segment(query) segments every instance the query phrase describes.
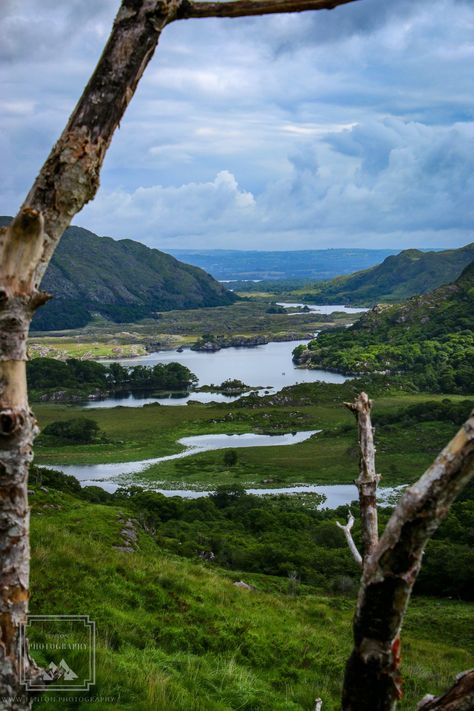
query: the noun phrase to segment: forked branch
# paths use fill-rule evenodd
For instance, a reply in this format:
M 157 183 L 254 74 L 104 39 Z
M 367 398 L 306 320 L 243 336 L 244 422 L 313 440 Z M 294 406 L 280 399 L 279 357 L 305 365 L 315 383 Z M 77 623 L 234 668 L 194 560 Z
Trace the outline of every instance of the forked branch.
M 419 571 L 425 546 L 447 514 L 453 501 L 474 475 L 474 412 L 431 466 L 415 484 L 406 490 L 392 515 L 376 548 L 365 561 L 354 624 L 354 647 L 346 667 L 342 705 L 343 711 L 393 711 L 402 693 L 399 670 L 400 658 L 400 631 L 412 589 Z

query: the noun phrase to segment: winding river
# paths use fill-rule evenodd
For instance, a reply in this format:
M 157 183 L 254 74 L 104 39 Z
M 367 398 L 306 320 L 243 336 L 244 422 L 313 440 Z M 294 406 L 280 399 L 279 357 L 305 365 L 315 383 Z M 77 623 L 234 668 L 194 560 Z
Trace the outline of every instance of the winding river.
M 150 481 L 134 480 L 135 475 L 145 472 L 148 468 L 161 462 L 187 457 L 202 452 L 221 449 L 269 446 L 287 446 L 304 442 L 321 430 L 311 430 L 277 435 L 263 435 L 251 433 L 236 435 L 223 434 L 201 435 L 181 438 L 178 443 L 184 447 L 183 451 L 176 454 L 133 462 L 89 465 L 52 465 L 57 469 L 78 479 L 82 486 L 96 485 L 112 493 L 118 488 L 133 483 L 138 483 L 148 489 L 161 493 L 167 497 L 178 496 L 184 498 L 201 498 L 209 495 L 211 491 L 187 488 L 173 489 L 160 488 Z M 257 495 L 275 495 L 318 494 L 324 496 L 324 506 L 330 508 L 347 505 L 357 498 L 357 490 L 352 484 L 331 485 L 296 484 L 292 486 L 280 487 L 272 487 L 246 488 L 247 493 Z M 378 495 L 382 502 L 398 490 L 396 488 L 381 488 Z
M 170 455 L 131 462 L 89 465 L 54 465 L 54 468 L 74 476 L 84 485 L 101 482 L 123 476 L 141 473 L 153 465 L 163 462 L 190 456 L 203 452 L 228 448 L 241 448 L 271 446 L 284 446 L 302 443 L 321 430 L 310 430 L 278 435 L 264 435 L 251 433 L 239 434 L 208 434 L 180 438 L 177 443 L 185 448 L 180 452 Z

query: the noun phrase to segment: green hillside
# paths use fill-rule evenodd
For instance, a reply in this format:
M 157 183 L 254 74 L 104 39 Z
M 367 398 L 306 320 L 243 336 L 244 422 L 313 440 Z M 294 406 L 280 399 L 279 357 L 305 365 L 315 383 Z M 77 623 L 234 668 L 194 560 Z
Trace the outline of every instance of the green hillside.
M 314 367 L 325 367 L 349 374 L 381 373 L 408 376 L 416 387 L 445 392 L 470 392 L 474 379 L 474 262 L 470 263 L 454 283 L 439 288 L 427 294 L 412 298 L 399 306 L 376 306 L 349 329 L 323 333 L 316 339 L 309 343 L 308 348 L 298 347 L 294 355 L 295 361 Z
M 96 683 L 89 692 L 61 692 L 59 708 L 69 711 L 98 707 L 104 711 L 235 711 L 304 711 L 314 708 L 315 697 L 322 697 L 325 711 L 338 710 L 344 664 L 351 647 L 351 622 L 356 594 L 328 593 L 323 586 L 299 585 L 298 579 L 231 570 L 199 559 L 197 553 L 207 538 L 207 519 L 220 512 L 211 501 L 187 505 L 186 520 L 172 520 L 176 499 L 160 500 L 159 508 L 145 510 L 146 517 L 125 498 L 110 504 L 92 503 L 75 494 L 57 490 L 48 481 L 48 487 L 32 484 L 32 595 L 30 609 L 33 614 L 84 614 L 97 623 Z M 403 669 L 406 693 L 399 709 L 411 709 L 426 692 L 436 693 L 449 685 L 457 672 L 470 666 L 472 642 L 472 616 L 468 604 L 457 600 L 418 598 L 411 602 L 403 634 Z M 191 523 L 200 524 L 201 534 L 186 552 L 178 542 Z M 34 705 L 42 711 L 58 709 L 58 694 L 48 693 Z M 58 661 L 65 651 L 34 652 L 38 662 Z M 80 671 L 81 651 L 67 650 L 67 663 Z M 301 512 L 287 512 L 293 528 L 301 528 Z M 324 529 L 336 539 L 338 531 L 329 516 Z M 263 541 L 270 561 L 276 544 Z M 255 589 L 243 589 L 232 584 L 242 579 Z M 174 542 L 180 555 L 165 550 Z M 326 557 L 329 561 L 335 552 L 330 546 Z
M 154 315 L 159 311 L 228 305 L 238 298 L 201 269 L 181 262 L 169 255 L 129 239 L 116 241 L 109 237 L 101 237 L 86 229 L 72 226 L 66 230 L 48 268 L 41 287 L 56 297 L 39 310 L 33 321 L 33 330 L 57 330 L 84 326 L 97 314 L 116 322 L 129 322 Z M 8 224 L 11 217 L 0 217 L 0 226 Z
M 424 252 L 414 249 L 405 250 L 396 255 L 387 257 L 381 264 L 348 276 L 343 276 L 317 284 L 305 293 L 303 299 L 309 301 L 314 300 L 320 303 L 366 304 L 371 305 L 380 302 L 396 303 L 415 295 L 424 294 L 440 286 L 454 281 L 466 266 L 474 260 L 474 242 L 459 249 L 454 249 L 437 252 Z

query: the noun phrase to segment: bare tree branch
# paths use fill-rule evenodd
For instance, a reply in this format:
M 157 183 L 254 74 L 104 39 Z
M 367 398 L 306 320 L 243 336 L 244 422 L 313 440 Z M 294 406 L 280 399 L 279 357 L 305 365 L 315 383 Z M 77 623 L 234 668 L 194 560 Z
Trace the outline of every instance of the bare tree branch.
M 201 18 L 212 17 L 230 18 L 280 13 L 301 12 L 315 10 L 330 10 L 342 5 L 357 1 L 358 0 L 238 0 L 226 2 L 202 2 L 191 0 L 182 0 L 177 11 L 177 19 Z
M 353 403 L 344 403 L 346 407 L 354 413 L 358 422 L 360 460 L 360 467 L 359 476 L 355 483 L 359 493 L 360 512 L 362 525 L 363 547 L 363 556 L 364 560 L 373 552 L 378 542 L 378 520 L 376 495 L 378 482 L 380 478 L 375 471 L 375 450 L 371 420 L 371 414 L 372 402 L 368 397 L 366 393 L 362 392 L 357 397 Z
M 342 706 L 345 711 L 392 711 L 401 695 L 401 680 L 399 672 L 400 654 L 400 631 L 413 586 L 421 566 L 422 555 L 426 544 L 448 512 L 455 498 L 474 475 L 474 413 L 418 481 L 406 491 L 391 517 L 376 549 L 365 561 L 354 626 L 354 648 L 346 666 Z
M 347 523 L 344 525 L 336 521 L 336 525 L 343 531 L 347 541 L 350 550 L 354 558 L 358 565 L 362 566 L 362 558 L 352 537 L 351 530 L 353 526 L 354 522 L 354 518 L 350 510 L 349 510 Z
M 422 700 L 416 707 L 416 711 L 471 711 L 474 707 L 474 668 L 458 675 L 454 684 L 450 689 L 440 696 L 436 697 L 429 695 Z

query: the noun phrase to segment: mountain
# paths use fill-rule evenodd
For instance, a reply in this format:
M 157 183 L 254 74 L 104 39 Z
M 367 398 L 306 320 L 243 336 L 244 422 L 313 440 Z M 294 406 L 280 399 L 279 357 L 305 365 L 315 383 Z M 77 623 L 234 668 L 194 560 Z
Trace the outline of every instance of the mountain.
M 440 287 L 430 293 L 412 298 L 398 306 L 377 306 L 362 316 L 351 328 L 323 333 L 305 347 L 295 349 L 294 358 L 296 362 L 314 367 L 328 368 L 348 374 L 381 373 L 385 375 L 401 375 L 419 389 L 447 392 L 472 393 L 474 381 L 474 262 L 470 262 L 454 283 Z
M 130 239 L 116 240 L 109 237 L 101 237 L 86 229 L 74 226 L 66 229 L 43 279 L 42 289 L 56 296 L 36 313 L 32 326 L 33 330 L 51 330 L 83 327 L 97 314 L 116 322 L 128 322 L 147 317 L 153 317 L 157 312 L 178 309 L 218 306 L 231 304 L 238 298 L 201 269 L 181 262 L 169 255 Z M 0 217 L 0 226 L 9 224 L 11 217 Z
M 461 248 L 426 253 L 416 249 L 405 250 L 396 255 L 388 256 L 381 264 L 348 276 L 341 276 L 329 281 L 314 285 L 310 292 L 304 294 L 304 300 L 316 300 L 321 303 L 367 304 L 372 305 L 378 302 L 399 302 L 417 294 L 423 294 L 442 285 L 454 281 L 468 264 L 474 260 L 474 242 Z
M 334 249 L 282 251 L 220 250 L 169 250 L 174 256 L 196 266 L 203 268 L 217 279 L 230 281 L 298 279 L 307 280 L 326 280 L 343 274 L 347 274 L 376 265 L 389 255 L 395 254 L 398 250 L 382 249 L 365 249 L 340 248 Z

